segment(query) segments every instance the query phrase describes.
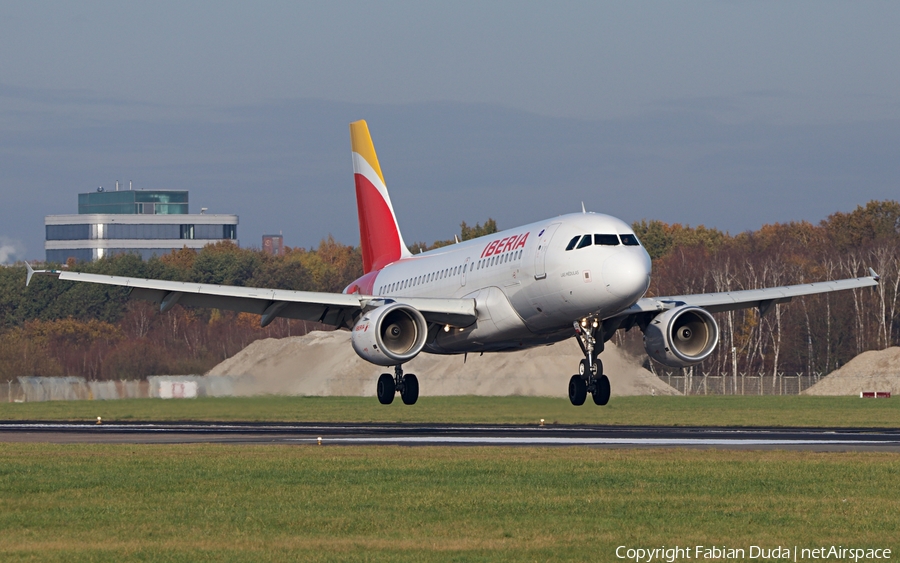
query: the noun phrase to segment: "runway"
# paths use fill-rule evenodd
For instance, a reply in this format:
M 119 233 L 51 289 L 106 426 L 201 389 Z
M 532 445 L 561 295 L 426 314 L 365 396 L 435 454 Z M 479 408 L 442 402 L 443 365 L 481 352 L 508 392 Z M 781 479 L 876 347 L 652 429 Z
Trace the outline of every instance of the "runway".
M 649 448 L 779 449 L 825 451 L 873 451 L 900 452 L 900 428 L 787 428 L 651 427 L 617 426 L 426 424 L 246 423 L 205 422 L 187 423 L 149 422 L 107 423 L 100 424 L 23 421 L 19 422 L 0 422 L 0 442 L 69 443 L 142 443 L 153 444 L 200 443 L 321 445 L 328 446 L 381 445 L 422 446 L 531 446 L 556 447 Z

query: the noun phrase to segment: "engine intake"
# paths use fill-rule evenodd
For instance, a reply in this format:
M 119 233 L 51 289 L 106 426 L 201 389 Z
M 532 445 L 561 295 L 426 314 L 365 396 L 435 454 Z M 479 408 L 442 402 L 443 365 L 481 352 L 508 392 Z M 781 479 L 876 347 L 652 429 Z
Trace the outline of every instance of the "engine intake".
M 684 306 L 672 309 L 654 317 L 643 333 L 645 349 L 650 357 L 669 367 L 687 367 L 701 362 L 711 354 L 717 345 L 719 336 L 718 326 L 711 314 L 700 307 Z
M 362 358 L 376 365 L 387 366 L 399 365 L 414 358 L 423 348 L 427 337 L 427 324 L 421 312 L 410 306 L 398 303 L 391 303 L 366 312 L 352 329 L 351 339 L 354 350 Z

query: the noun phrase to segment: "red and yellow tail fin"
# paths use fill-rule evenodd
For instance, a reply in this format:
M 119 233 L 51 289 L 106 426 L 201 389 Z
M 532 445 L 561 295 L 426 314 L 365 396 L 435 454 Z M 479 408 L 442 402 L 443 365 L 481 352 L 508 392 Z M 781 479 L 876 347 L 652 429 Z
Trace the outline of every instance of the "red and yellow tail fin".
M 359 222 L 364 273 L 369 273 L 410 254 L 403 241 L 366 122 L 362 120 L 350 124 L 351 143 Z

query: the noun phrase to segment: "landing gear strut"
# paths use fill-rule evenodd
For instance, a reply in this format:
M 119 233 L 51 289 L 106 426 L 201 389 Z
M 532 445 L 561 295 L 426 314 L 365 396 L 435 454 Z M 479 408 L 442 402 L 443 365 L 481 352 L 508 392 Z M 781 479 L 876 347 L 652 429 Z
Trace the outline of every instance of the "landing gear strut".
M 572 404 L 578 406 L 584 404 L 588 391 L 592 396 L 593 402 L 597 405 L 606 405 L 610 397 L 610 386 L 609 379 L 603 373 L 603 366 L 598 357 L 603 350 L 602 328 L 598 319 L 588 318 L 580 322 L 576 321 L 573 323 L 576 331 L 576 339 L 585 356 L 579 365 L 579 373 L 571 378 L 569 384 L 569 397 Z
M 382 404 L 391 404 L 397 391 L 399 391 L 404 404 L 411 405 L 416 403 L 419 392 L 419 387 L 417 377 L 413 374 L 408 374 L 404 375 L 401 364 L 394 367 L 394 375 L 386 373 L 382 374 L 378 379 L 376 392 L 378 400 Z

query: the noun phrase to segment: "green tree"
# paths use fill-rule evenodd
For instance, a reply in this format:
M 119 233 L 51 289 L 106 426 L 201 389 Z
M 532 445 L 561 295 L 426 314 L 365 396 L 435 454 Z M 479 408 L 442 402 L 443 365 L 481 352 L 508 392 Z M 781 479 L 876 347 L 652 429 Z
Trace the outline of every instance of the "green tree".
M 900 236 L 900 203 L 893 200 L 877 201 L 873 200 L 868 202 L 865 207 L 859 205 L 854 211 L 847 213 L 838 212 L 831 215 L 821 223 L 836 246 L 841 250 L 846 250 L 864 245 L 877 239 L 894 238 Z

